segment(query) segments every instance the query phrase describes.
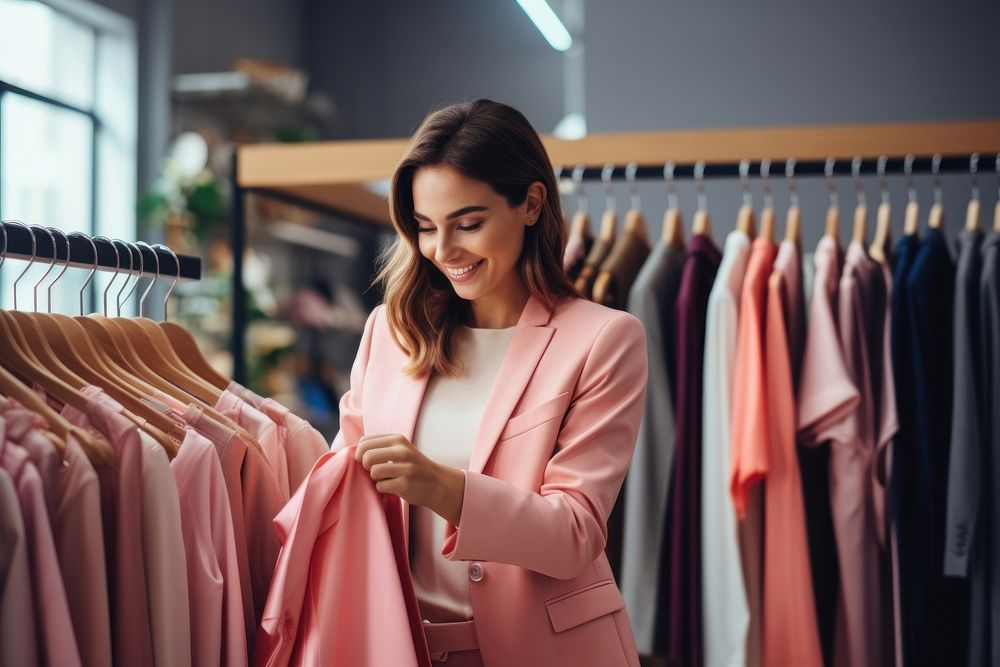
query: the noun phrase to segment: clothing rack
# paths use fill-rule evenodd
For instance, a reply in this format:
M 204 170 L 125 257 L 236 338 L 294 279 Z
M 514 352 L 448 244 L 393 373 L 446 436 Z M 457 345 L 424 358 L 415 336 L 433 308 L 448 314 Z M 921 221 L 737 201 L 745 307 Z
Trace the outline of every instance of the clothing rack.
M 852 159 L 862 157 L 858 174 L 876 174 L 878 158 L 886 156 L 885 174 L 903 174 L 907 156 L 913 155 L 912 173 L 931 173 L 935 156 L 940 155 L 939 173 L 968 172 L 970 155 L 980 153 L 985 173 L 1000 148 L 1000 118 L 977 121 L 805 126 L 592 134 L 580 140 L 565 140 L 543 135 L 542 139 L 553 165 L 562 167 L 564 180 L 577 165 L 580 180 L 598 181 L 609 164 L 611 180 L 624 180 L 628 166 L 634 163 L 636 179 L 663 179 L 666 163 L 674 162 L 673 178 L 692 179 L 698 165 L 703 178 L 739 177 L 741 160 L 749 160 L 758 167 L 763 159 L 771 159 L 773 176 L 781 176 L 787 159 L 795 158 L 795 177 L 826 175 L 828 157 L 836 158 L 830 176 L 852 175 Z M 390 227 L 387 202 L 364 184 L 390 178 L 409 143 L 409 139 L 377 140 L 245 145 L 235 148 L 230 176 L 233 194 L 231 241 L 233 256 L 233 333 L 231 347 L 235 381 L 245 382 L 246 297 L 243 288 L 243 256 L 246 246 L 245 196 L 256 194 L 377 227 Z
M 177 255 L 162 245 L 152 246 L 144 244 L 128 243 L 119 239 L 110 240 L 105 237 L 91 237 L 78 232 L 66 233 L 54 228 L 51 235 L 45 231 L 49 228 L 38 225 L 23 226 L 20 222 L 0 221 L 0 250 L 7 259 L 36 260 L 49 259 L 63 263 L 70 259 L 69 266 L 87 269 L 95 268 L 102 271 L 123 271 L 131 273 L 140 271 L 140 260 L 134 254 L 137 249 L 141 256 L 142 272 L 149 277 L 158 276 L 162 278 L 178 277 L 182 280 L 201 280 L 202 258 L 186 255 Z M 67 238 L 69 243 L 69 252 L 67 255 Z

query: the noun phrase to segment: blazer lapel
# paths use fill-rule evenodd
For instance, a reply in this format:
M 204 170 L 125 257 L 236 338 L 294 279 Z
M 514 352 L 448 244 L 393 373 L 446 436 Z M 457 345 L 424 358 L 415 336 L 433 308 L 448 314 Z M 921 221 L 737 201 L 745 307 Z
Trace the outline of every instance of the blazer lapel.
M 546 327 L 552 312 L 532 296 L 523 310 L 512 339 L 499 370 L 480 422 L 468 470 L 478 473 L 482 472 L 504 427 L 521 397 L 552 337 L 554 329 Z

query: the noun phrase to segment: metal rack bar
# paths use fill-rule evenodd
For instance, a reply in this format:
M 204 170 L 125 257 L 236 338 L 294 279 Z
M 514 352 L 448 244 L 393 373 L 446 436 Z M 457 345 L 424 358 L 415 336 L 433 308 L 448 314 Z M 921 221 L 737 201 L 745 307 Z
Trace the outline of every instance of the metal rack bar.
M 32 256 L 32 236 L 34 236 L 34 259 L 55 259 L 63 262 L 67 260 L 65 239 L 57 233 L 55 247 L 50 236 L 35 228 L 34 233 L 16 224 L 0 221 L 6 233 L 6 248 L 1 247 L 8 259 L 30 260 Z M 156 265 L 156 258 L 159 258 L 159 276 L 170 277 L 180 275 L 181 280 L 201 280 L 202 262 L 198 256 L 178 255 L 179 267 L 170 253 L 163 249 L 152 249 L 138 245 L 142 255 L 146 273 L 152 276 L 152 267 Z M 97 270 L 130 272 L 128 253 L 119 249 L 116 263 L 116 254 L 112 244 L 102 239 L 93 239 L 97 249 Z M 89 269 L 94 267 L 94 249 L 89 241 L 77 236 L 69 236 L 71 267 Z M 130 269 L 136 274 L 139 270 L 139 264 L 137 260 Z M 0 245 L 4 241 L 0 235 Z

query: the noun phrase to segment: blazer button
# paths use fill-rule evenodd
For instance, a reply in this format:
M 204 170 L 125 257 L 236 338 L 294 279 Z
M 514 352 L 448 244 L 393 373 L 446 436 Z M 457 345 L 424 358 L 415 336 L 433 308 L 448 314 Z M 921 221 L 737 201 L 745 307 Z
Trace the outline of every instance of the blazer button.
M 482 581 L 485 575 L 485 569 L 482 564 L 477 562 L 471 564 L 469 568 L 469 576 L 472 581 L 477 583 Z

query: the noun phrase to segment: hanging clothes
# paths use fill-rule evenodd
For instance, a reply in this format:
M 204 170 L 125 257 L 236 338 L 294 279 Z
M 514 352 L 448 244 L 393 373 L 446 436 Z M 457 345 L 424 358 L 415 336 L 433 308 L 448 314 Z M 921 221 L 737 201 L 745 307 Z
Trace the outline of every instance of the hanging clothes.
M 735 512 L 729 491 L 729 478 L 731 467 L 731 399 L 734 380 L 740 296 L 750 250 L 750 238 L 745 232 L 734 230 L 727 236 L 721 262 L 709 299 L 706 320 L 703 393 L 702 524 L 702 575 L 704 646 L 704 664 L 708 667 L 724 667 L 747 664 L 747 642 L 750 619 Z
M 676 434 L 671 376 L 674 365 L 675 345 L 674 311 L 684 265 L 685 252 L 683 247 L 659 242 L 643 266 L 630 291 L 628 310 L 642 321 L 646 334 L 650 378 L 645 399 L 645 408 L 628 474 L 625 480 L 624 501 L 628 509 L 623 515 L 622 590 L 640 653 L 653 654 L 655 645 L 662 645 L 664 632 L 658 625 L 657 604 L 665 584 L 659 564 L 663 558 L 665 521 Z
M 668 506 L 668 525 L 666 534 L 669 541 L 666 564 L 669 587 L 669 600 L 665 615 L 668 630 L 666 656 L 675 664 L 702 665 L 701 557 L 700 508 L 703 353 L 705 328 L 709 295 L 721 260 L 721 253 L 709 236 L 695 235 L 690 240 L 675 309 L 677 356 L 677 381 L 676 446 Z
M 798 247 L 793 241 L 783 240 L 780 245 L 767 286 L 764 340 L 764 355 L 767 371 L 763 389 L 768 425 L 768 437 L 762 457 L 766 463 L 762 481 L 764 488 L 764 556 L 763 619 L 765 664 L 823 665 L 812 585 L 812 578 L 805 510 L 796 444 L 796 425 L 795 396 L 803 344 L 804 300 Z
M 825 235 L 819 242 L 814 253 L 814 276 L 797 398 L 798 442 L 803 445 L 803 475 L 813 584 L 817 607 L 817 619 L 825 664 L 832 664 L 835 621 L 839 595 L 839 570 L 830 501 L 829 461 L 832 441 L 840 441 L 845 417 L 857 407 L 860 397 L 846 366 L 841 350 L 838 321 L 839 288 L 841 275 L 841 253 L 834 238 Z
M 189 426 L 179 452 L 170 465 L 179 496 L 191 608 L 191 666 L 196 667 L 237 667 L 247 664 L 248 659 L 234 531 L 221 464 L 211 442 Z
M 906 486 L 914 491 L 914 497 L 901 497 L 901 512 L 913 514 L 913 532 L 900 545 L 901 567 L 908 559 L 911 565 L 901 568 L 903 592 L 909 592 L 909 600 L 903 600 L 904 640 L 908 631 L 910 642 L 904 641 L 904 661 L 909 665 L 964 664 L 967 658 L 968 582 L 944 577 L 944 541 L 952 388 L 951 368 L 953 336 L 955 266 L 946 241 L 940 229 L 931 228 L 926 232 L 907 279 L 911 353 L 916 403 L 916 450 L 909 455 L 918 457 L 917 481 Z
M 982 262 L 979 286 L 980 290 L 979 312 L 980 316 L 979 335 L 983 387 L 982 402 L 984 418 L 982 424 L 983 464 L 981 474 L 987 476 L 981 486 L 983 492 L 980 525 L 985 531 L 981 540 L 982 548 L 972 553 L 980 559 L 983 574 L 977 577 L 975 568 L 972 582 L 976 595 L 983 594 L 988 598 L 972 608 L 972 628 L 969 664 L 1000 666 L 1000 493 L 996 489 L 996 480 L 1000 478 L 1000 232 L 992 232 L 982 245 Z
M 273 521 L 283 546 L 257 638 L 254 664 L 263 666 L 331 664 L 430 667 L 430 659 L 404 549 L 402 514 L 399 498 L 390 494 L 379 494 L 367 472 L 354 459 L 356 446 L 323 455 L 303 485 Z
M 26 633 L 29 637 L 33 634 L 36 642 L 38 665 L 82 665 L 75 639 L 65 590 L 61 576 L 49 518 L 46 510 L 42 479 L 26 451 L 5 436 L 0 445 L 0 465 L 12 482 L 16 492 L 24 525 L 34 616 L 29 622 L 34 622 L 33 632 Z M 8 432 L 12 427 L 11 421 L 18 418 L 12 409 L 12 402 L 7 401 L 4 417 Z M 10 621 L 16 624 L 16 619 Z
M 991 481 L 983 476 L 985 462 L 989 460 L 983 451 L 985 441 L 981 441 L 984 415 L 981 403 L 985 396 L 983 357 L 979 323 L 982 231 L 966 229 L 961 232 L 955 284 L 954 340 L 960 342 L 954 345 L 952 418 L 949 457 L 945 538 L 944 571 L 947 576 L 969 578 L 970 592 L 969 665 L 988 665 L 987 633 L 989 594 L 989 580 L 986 574 L 984 540 L 990 540 L 980 513 L 985 508 L 982 502 L 985 486 Z
M 830 500 L 834 523 L 840 572 L 840 598 L 837 617 L 835 664 L 885 664 L 883 641 L 892 644 L 891 611 L 886 614 L 891 598 L 891 580 L 883 577 L 888 548 L 884 526 L 884 491 L 877 481 L 877 455 L 891 439 L 897 430 L 894 393 L 892 389 L 890 361 L 887 357 L 886 318 L 889 294 L 882 267 L 869 257 L 860 242 L 853 240 L 848 249 L 840 284 L 839 325 L 842 354 L 853 383 L 862 397 L 854 410 L 845 416 L 844 431 L 831 445 L 830 474 Z
M 16 488 L 10 475 L 0 465 L 0 533 L 6 538 L 0 541 L 0 665 L 38 665 L 38 639 L 36 634 L 34 603 L 31 588 L 32 580 L 28 562 L 27 531 L 21 511 Z M 5 420 L 0 416 L 0 445 L 3 445 Z

